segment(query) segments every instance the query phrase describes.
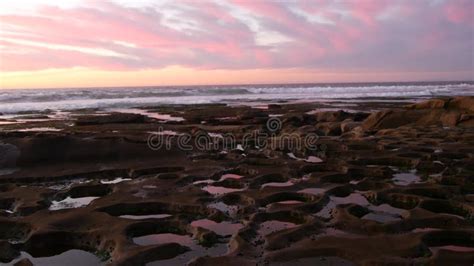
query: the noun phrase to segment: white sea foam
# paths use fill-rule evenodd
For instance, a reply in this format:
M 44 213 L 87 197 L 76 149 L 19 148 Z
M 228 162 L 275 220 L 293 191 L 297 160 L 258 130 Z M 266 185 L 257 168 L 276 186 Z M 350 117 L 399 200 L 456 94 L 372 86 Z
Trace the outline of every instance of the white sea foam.
M 218 103 L 239 104 L 246 103 L 253 104 L 264 102 L 284 100 L 305 101 L 331 101 L 335 99 L 341 99 L 345 101 L 354 101 L 363 100 L 367 102 L 367 98 L 423 98 L 437 96 L 474 95 L 474 82 L 443 83 L 417 83 L 409 84 L 405 83 L 395 84 L 337 84 L 315 85 L 273 85 L 221 86 L 171 87 L 108 88 L 80 89 L 47 89 L 25 90 L 0 90 L 0 113 L 8 114 L 27 111 L 39 111 L 47 109 L 60 110 L 69 110 L 85 108 L 100 108 L 104 109 L 117 108 L 127 108 L 145 106 L 154 106 L 174 104 L 197 104 Z

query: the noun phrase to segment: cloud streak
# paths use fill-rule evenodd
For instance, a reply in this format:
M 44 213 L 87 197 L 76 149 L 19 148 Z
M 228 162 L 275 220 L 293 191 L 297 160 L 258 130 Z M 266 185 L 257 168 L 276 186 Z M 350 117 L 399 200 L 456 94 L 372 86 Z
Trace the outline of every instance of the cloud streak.
M 407 1 L 368 0 L 356 1 L 304 1 L 300 2 L 218 0 L 206 2 L 195 1 L 165 2 L 143 1 L 132 6 L 123 1 L 85 1 L 69 6 L 59 6 L 37 3 L 27 12 L 18 11 L 9 6 L 0 7 L 0 67 L 3 72 L 16 71 L 32 71 L 56 68 L 84 67 L 101 70 L 123 71 L 159 69 L 177 65 L 184 67 L 203 70 L 224 69 L 277 69 L 290 68 L 323 69 L 334 71 L 352 70 L 377 71 L 473 71 L 474 2 L 469 0 L 439 1 Z

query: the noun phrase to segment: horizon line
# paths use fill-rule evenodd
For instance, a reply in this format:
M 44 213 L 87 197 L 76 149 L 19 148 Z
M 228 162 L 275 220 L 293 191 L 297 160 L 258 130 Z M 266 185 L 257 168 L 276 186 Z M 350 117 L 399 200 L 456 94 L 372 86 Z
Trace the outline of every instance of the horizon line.
M 260 86 L 283 85 L 329 85 L 372 84 L 415 84 L 444 83 L 474 83 L 474 79 L 470 80 L 422 80 L 414 81 L 416 80 L 408 81 L 374 81 L 362 82 L 358 81 L 354 82 L 308 82 L 296 83 L 292 82 L 286 83 L 243 83 L 237 84 L 205 84 L 183 85 L 158 85 L 116 86 L 100 86 L 78 87 L 53 87 L 43 88 L 39 87 L 21 88 L 0 88 L 0 90 L 32 90 L 39 89 L 43 90 L 66 89 L 115 89 L 140 88 L 155 88 L 174 87 L 178 88 L 189 87 L 205 87 L 216 86 L 221 87 L 244 86 Z

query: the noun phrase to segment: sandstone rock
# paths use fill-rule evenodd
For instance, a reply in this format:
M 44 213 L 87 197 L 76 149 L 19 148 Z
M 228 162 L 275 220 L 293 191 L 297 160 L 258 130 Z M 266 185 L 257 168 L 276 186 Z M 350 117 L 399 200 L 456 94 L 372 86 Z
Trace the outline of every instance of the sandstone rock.
M 393 113 L 393 111 L 391 110 L 385 110 L 379 112 L 373 113 L 363 122 L 362 127 L 365 130 L 375 129 L 381 122 L 383 119 Z
M 470 128 L 474 127 L 474 115 L 464 114 L 462 114 L 458 122 L 458 126 L 463 127 Z
M 327 136 L 337 136 L 341 134 L 341 123 L 337 122 L 321 122 L 316 125 L 316 128 L 320 134 Z
M 448 126 L 452 127 L 456 126 L 459 120 L 460 120 L 461 114 L 458 112 L 446 112 L 441 115 L 440 120 L 443 126 Z
M 427 126 L 446 126 L 453 127 L 458 125 L 458 123 L 470 120 L 470 114 L 468 114 L 474 110 L 474 97 L 459 97 L 449 100 L 435 99 L 415 104 L 408 106 L 406 110 L 386 110 L 371 114 L 363 123 L 364 130 L 369 130 L 369 131 L 392 128 L 397 128 L 404 125 Z M 463 123 L 463 126 L 469 126 L 473 123 Z
M 446 100 L 440 99 L 434 99 L 426 101 L 418 103 L 417 103 L 407 106 L 408 108 L 413 109 L 437 109 L 444 108 L 446 105 Z
M 350 131 L 342 133 L 341 136 L 341 138 L 348 139 L 357 139 L 362 138 L 365 134 L 365 130 L 361 127 L 363 126 L 358 126 L 356 127 Z
M 452 109 L 457 109 L 470 111 L 474 111 L 474 96 L 463 96 L 447 99 L 433 99 L 418 103 L 412 104 L 407 106 L 408 109 Z
M 448 113 L 443 109 L 417 109 L 413 110 L 409 109 L 410 110 L 388 110 L 375 113 L 371 115 L 363 122 L 362 126 L 364 130 L 373 131 L 384 129 L 396 128 L 407 125 L 426 126 L 434 125 L 439 126 L 443 125 L 450 126 L 455 126 L 459 118 L 459 113 Z
M 354 122 L 353 120 L 347 119 L 342 122 L 341 123 L 341 132 L 344 133 L 351 131 L 355 128 L 361 125 L 361 123 L 359 122 Z
M 448 108 L 461 109 L 467 110 L 471 112 L 474 112 L 474 96 L 466 96 L 462 97 L 457 97 L 448 102 Z

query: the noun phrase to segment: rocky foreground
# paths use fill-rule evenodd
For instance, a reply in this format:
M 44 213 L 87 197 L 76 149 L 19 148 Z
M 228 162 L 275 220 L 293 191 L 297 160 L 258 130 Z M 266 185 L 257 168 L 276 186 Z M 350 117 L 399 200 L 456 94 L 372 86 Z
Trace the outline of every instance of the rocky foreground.
M 56 264 L 83 265 L 105 264 L 122 265 L 240 265 L 426 265 L 472 265 L 474 261 L 474 97 L 436 99 L 418 103 L 377 101 L 358 105 L 352 112 L 336 111 L 321 111 L 322 104 L 273 104 L 261 109 L 240 106 L 208 105 L 145 108 L 142 113 L 104 113 L 99 110 L 78 110 L 62 117 L 47 110 L 41 114 L 28 114 L 0 122 L 0 262 L 21 265 L 50 265 Z M 287 134 L 299 135 L 318 134 L 317 149 L 248 145 L 242 145 L 242 137 L 249 132 L 268 132 L 268 118 L 278 118 L 282 125 L 269 137 L 275 140 Z M 235 145 L 219 149 L 181 149 L 172 140 L 170 149 L 151 149 L 148 142 L 151 133 L 171 136 L 207 134 L 215 142 L 223 141 L 222 134 L 233 134 L 236 138 Z

